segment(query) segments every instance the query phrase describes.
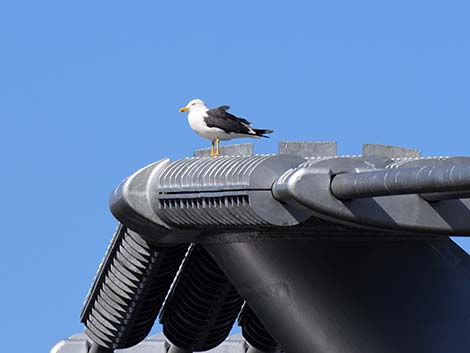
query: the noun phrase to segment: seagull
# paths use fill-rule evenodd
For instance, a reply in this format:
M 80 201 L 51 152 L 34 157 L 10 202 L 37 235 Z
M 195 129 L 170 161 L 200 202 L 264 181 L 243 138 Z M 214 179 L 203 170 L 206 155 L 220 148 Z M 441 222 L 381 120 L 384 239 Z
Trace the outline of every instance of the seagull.
M 219 147 L 220 140 L 231 140 L 232 138 L 251 137 L 259 138 L 262 137 L 268 138 L 265 135 L 273 132 L 273 130 L 263 129 L 255 129 L 251 127 L 251 122 L 243 118 L 238 117 L 226 111 L 230 109 L 226 104 L 217 108 L 209 109 L 202 99 L 192 99 L 186 106 L 179 109 L 180 112 L 189 111 L 188 120 L 190 126 L 192 130 L 202 137 L 211 140 L 211 156 L 217 156 L 220 154 Z

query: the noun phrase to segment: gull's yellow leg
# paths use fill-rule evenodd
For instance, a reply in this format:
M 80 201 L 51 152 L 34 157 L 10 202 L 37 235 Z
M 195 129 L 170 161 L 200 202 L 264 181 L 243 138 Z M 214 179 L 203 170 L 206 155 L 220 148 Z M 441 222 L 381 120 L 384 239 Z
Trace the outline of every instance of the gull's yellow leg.
M 220 142 L 219 138 L 216 138 L 216 147 L 215 156 L 218 156 L 220 153 L 219 146 L 219 142 Z
M 211 141 L 211 151 L 210 155 L 211 157 L 214 156 L 214 141 Z

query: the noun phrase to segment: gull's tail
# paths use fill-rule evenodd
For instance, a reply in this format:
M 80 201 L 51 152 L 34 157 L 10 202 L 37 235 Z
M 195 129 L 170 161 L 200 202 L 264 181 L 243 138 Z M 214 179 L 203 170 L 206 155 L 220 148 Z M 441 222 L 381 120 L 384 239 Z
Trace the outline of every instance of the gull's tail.
M 256 136 L 261 137 L 269 138 L 269 136 L 265 136 L 265 134 L 269 134 L 273 132 L 273 130 L 265 129 L 252 129 L 255 133 Z

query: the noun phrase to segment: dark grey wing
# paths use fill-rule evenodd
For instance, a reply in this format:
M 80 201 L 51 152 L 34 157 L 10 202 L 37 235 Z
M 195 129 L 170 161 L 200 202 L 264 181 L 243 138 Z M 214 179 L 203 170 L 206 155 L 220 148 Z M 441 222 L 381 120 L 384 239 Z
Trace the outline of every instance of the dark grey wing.
M 226 106 L 222 106 L 217 108 L 211 109 L 206 112 L 207 116 L 204 119 L 208 127 L 216 127 L 221 129 L 228 133 L 239 133 L 252 135 L 254 133 L 248 125 L 252 124 L 248 120 L 234 116 L 226 111 L 230 107 Z
M 217 111 L 215 110 L 222 110 L 229 116 L 235 119 L 237 119 L 244 123 L 245 124 L 251 125 L 252 123 L 246 119 L 240 117 L 236 117 L 236 116 L 226 111 L 230 109 L 230 106 L 226 105 L 224 105 L 217 108 L 211 110 Z
M 223 110 L 225 114 L 235 119 L 237 119 L 244 123 L 245 124 L 251 125 L 252 123 L 246 119 L 240 117 L 236 117 L 236 116 L 232 114 L 227 112 L 228 109 L 230 109 L 230 106 L 226 105 L 224 105 L 217 108 L 211 110 L 218 111 Z

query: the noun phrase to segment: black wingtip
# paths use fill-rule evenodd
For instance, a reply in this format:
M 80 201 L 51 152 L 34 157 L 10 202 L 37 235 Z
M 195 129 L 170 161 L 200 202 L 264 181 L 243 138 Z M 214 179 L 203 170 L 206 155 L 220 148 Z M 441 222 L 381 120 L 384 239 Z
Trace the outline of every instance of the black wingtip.
M 253 129 L 254 133 L 255 132 L 257 136 L 262 137 L 269 138 L 269 136 L 265 136 L 265 134 L 269 134 L 274 132 L 273 130 L 265 129 Z

